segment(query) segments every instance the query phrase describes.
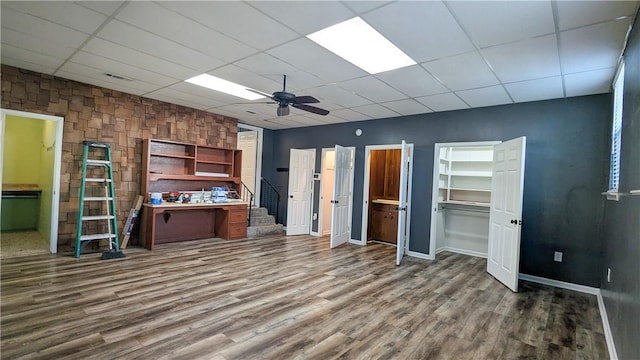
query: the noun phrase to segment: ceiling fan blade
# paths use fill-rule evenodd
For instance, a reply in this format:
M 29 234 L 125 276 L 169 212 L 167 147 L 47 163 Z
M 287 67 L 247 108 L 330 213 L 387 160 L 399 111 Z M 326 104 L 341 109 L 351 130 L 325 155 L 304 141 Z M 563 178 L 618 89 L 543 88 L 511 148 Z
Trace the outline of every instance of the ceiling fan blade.
M 301 110 L 307 111 L 316 114 L 324 116 L 329 114 L 329 111 L 327 110 L 312 106 L 297 103 L 293 103 L 290 105 Z
M 245 89 L 249 91 L 269 98 L 272 98 L 272 94 L 270 94 L 257 90 L 249 88 L 247 88 Z
M 289 115 L 290 111 L 289 106 L 278 106 L 277 111 L 277 116 L 284 116 Z
M 290 100 L 291 103 L 296 103 L 300 104 L 305 103 L 317 103 L 321 102 L 317 99 L 311 96 L 297 96 Z

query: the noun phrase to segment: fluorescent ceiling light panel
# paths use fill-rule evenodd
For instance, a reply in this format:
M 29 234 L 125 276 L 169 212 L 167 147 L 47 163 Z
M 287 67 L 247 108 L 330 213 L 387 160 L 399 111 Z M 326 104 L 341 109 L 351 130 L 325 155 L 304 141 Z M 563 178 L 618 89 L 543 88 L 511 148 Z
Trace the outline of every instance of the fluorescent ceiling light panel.
M 350 19 L 306 36 L 309 39 L 371 74 L 375 74 L 416 64 L 417 63 L 359 17 Z
M 202 74 L 186 80 L 185 81 L 190 83 L 235 96 L 248 100 L 256 100 L 265 98 L 265 96 L 249 91 L 247 87 L 207 74 Z

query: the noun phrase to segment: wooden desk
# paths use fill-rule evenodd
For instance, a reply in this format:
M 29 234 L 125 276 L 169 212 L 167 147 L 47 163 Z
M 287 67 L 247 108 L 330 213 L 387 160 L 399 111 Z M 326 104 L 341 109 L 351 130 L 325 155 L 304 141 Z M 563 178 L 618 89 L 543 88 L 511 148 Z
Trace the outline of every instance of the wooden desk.
M 143 204 L 140 231 L 140 241 L 144 247 L 152 251 L 155 244 L 160 243 L 174 242 L 217 237 L 227 240 L 246 238 L 247 228 L 247 204 L 240 202 L 233 203 L 199 204 L 165 203 L 158 205 L 154 205 L 147 203 Z

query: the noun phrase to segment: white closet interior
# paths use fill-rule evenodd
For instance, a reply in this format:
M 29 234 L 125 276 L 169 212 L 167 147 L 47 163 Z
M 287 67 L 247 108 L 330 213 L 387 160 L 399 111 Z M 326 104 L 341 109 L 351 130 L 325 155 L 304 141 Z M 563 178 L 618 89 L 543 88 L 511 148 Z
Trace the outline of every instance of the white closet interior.
M 491 199 L 491 193 L 494 145 L 499 142 L 436 144 L 436 153 L 434 167 L 434 178 L 437 182 L 437 189 L 434 185 L 434 217 L 432 217 L 432 234 L 436 236 L 435 254 L 445 250 L 469 255 L 486 257 L 488 250 L 489 220 L 489 211 Z

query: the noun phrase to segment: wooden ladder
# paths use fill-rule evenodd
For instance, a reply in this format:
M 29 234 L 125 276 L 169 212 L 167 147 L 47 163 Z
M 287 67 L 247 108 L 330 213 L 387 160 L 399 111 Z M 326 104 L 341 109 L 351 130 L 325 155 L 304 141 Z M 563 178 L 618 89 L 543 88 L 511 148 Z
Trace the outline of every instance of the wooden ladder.
M 115 251 L 120 251 L 119 246 L 116 215 L 115 190 L 114 187 L 110 144 L 91 141 L 83 141 L 83 151 L 82 174 L 80 192 L 78 218 L 77 225 L 75 249 L 75 258 L 80 257 L 82 247 L 86 246 L 89 242 L 97 240 L 109 240 L 109 249 L 115 249 Z M 86 234 L 82 234 L 83 226 L 83 221 L 107 221 L 107 233 Z M 103 203 L 104 215 L 96 215 L 84 216 L 84 207 L 93 202 L 98 202 Z M 85 192 L 87 183 L 95 185 L 104 185 L 104 196 L 89 196 L 85 197 Z M 102 167 L 104 170 L 103 177 L 97 178 L 87 178 L 87 167 Z M 89 159 L 90 149 L 97 149 L 93 153 L 102 150 L 104 151 L 104 159 Z

